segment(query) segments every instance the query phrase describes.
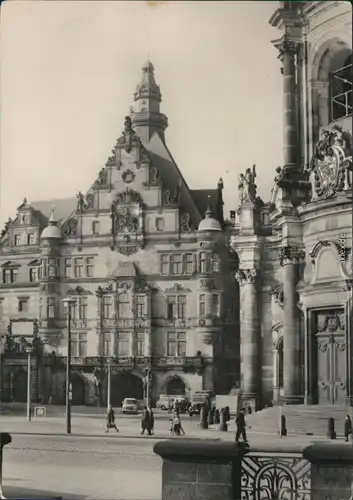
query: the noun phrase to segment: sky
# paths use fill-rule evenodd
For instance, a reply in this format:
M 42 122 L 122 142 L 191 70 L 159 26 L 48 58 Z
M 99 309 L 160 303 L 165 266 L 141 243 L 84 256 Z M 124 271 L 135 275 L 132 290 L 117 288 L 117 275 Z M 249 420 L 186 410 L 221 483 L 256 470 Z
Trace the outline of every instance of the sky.
M 195 189 L 216 187 L 219 177 L 223 177 L 226 216 L 229 210 L 238 208 L 238 175 L 256 163 L 258 194 L 267 202 L 269 198 L 276 167 L 282 163 L 282 79 L 276 50 L 270 42 L 280 35 L 268 22 L 278 2 L 220 2 L 198 2 L 50 1 L 11 1 L 2 3 L 0 40 L 1 172 L 0 225 L 15 214 L 24 197 L 31 201 L 71 197 L 88 189 L 105 163 L 123 128 L 124 118 L 133 102 L 133 92 L 140 79 L 142 63 L 150 59 L 155 67 L 155 77 L 162 93 L 161 111 L 168 116 L 169 126 L 166 132 L 167 145 L 190 187 Z

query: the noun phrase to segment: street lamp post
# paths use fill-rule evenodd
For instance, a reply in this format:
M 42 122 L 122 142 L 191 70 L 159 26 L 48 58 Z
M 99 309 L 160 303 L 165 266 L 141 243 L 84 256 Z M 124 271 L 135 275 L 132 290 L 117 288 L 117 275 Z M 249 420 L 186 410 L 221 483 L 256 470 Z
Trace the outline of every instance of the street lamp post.
M 111 367 L 110 360 L 108 360 L 107 369 L 107 409 L 109 412 L 109 408 L 111 404 Z
M 31 355 L 34 349 L 32 347 L 28 347 L 26 350 L 28 357 L 27 378 L 27 420 L 31 422 Z
M 71 372 L 71 327 L 72 307 L 76 302 L 74 299 L 67 298 L 62 300 L 64 304 L 67 309 L 67 350 L 66 373 L 66 433 L 71 435 L 71 407 L 72 395 Z

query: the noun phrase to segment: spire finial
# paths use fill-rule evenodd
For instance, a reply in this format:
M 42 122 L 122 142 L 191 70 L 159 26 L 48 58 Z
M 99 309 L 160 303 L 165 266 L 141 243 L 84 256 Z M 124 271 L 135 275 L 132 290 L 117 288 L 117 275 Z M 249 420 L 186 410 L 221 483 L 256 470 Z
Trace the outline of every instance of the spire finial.
M 208 195 L 208 205 L 205 214 L 205 218 L 212 218 L 213 213 L 212 208 L 212 199 L 211 195 Z
M 54 203 L 51 207 L 51 212 L 49 220 L 49 224 L 51 225 L 55 225 L 57 222 L 55 215 L 55 207 Z

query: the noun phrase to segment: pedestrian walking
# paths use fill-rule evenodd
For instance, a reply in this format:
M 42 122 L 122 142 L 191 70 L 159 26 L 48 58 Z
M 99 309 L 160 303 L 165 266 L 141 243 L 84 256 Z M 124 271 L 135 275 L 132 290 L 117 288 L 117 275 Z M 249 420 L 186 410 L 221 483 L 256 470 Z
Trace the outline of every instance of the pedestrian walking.
M 142 428 L 141 435 L 143 435 L 146 429 L 148 435 L 152 435 L 152 433 L 154 429 L 154 416 L 153 412 L 151 408 L 145 406 L 143 411 L 141 425 Z
M 237 427 L 236 434 L 236 442 L 239 442 L 240 435 L 245 443 L 246 441 L 247 443 L 246 429 L 245 431 L 246 426 L 245 417 L 245 410 L 243 407 L 236 418 L 236 423 Z
M 349 440 L 349 436 L 352 435 L 352 421 L 350 415 L 346 415 L 344 427 L 344 431 L 345 441 L 348 442 Z
M 185 436 L 185 432 L 182 426 L 182 422 L 181 421 L 179 412 L 175 412 L 172 418 L 171 427 L 171 434 L 173 435 L 175 434 L 179 436 L 181 433 Z
M 115 414 L 113 409 L 112 406 L 109 406 L 106 418 L 106 428 L 105 432 L 108 433 L 110 428 L 113 428 L 117 431 L 115 432 L 119 432 L 119 431 L 115 423 Z

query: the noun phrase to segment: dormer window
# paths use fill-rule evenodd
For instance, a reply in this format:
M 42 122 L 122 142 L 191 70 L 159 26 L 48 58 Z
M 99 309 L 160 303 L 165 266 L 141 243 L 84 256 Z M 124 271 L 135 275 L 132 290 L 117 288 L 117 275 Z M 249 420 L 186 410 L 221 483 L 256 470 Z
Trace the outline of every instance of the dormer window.
M 34 245 L 35 243 L 35 234 L 33 233 L 29 233 L 27 236 L 27 244 L 30 245 Z
M 14 246 L 20 246 L 21 242 L 21 235 L 16 234 L 18 235 L 14 235 Z
M 30 267 L 29 274 L 30 282 L 33 283 L 38 282 L 40 278 L 40 274 L 39 272 L 40 268 L 38 267 L 32 267 L 31 269 Z

